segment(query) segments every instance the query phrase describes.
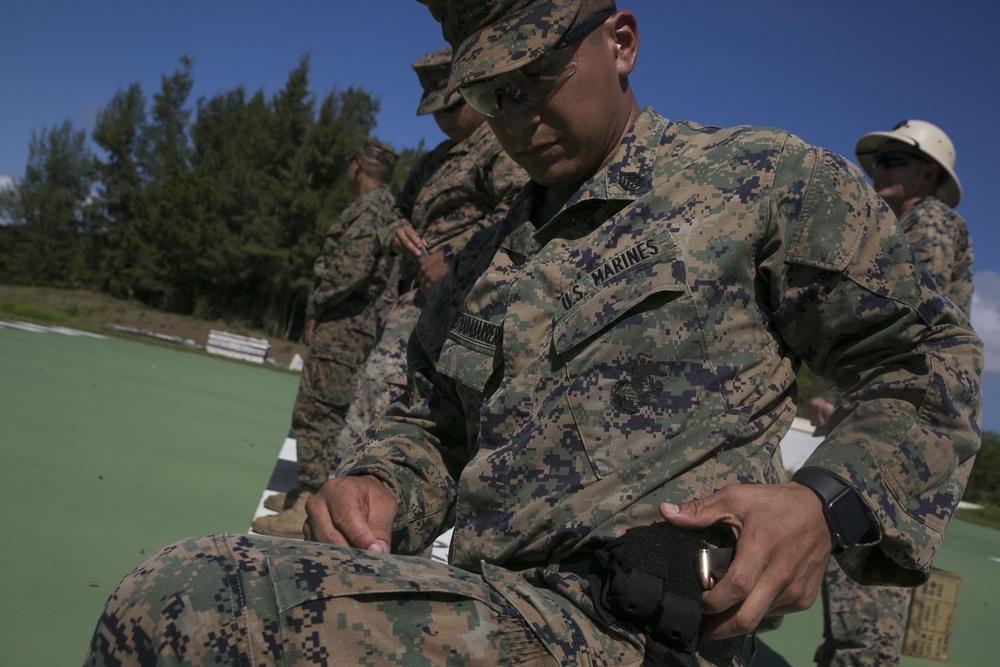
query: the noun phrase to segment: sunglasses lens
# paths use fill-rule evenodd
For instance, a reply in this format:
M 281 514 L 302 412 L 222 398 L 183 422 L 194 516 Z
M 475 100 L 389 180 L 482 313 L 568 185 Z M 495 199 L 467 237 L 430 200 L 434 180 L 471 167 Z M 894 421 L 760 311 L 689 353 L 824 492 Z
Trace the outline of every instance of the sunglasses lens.
M 483 115 L 492 118 L 501 117 L 500 94 L 520 103 L 534 105 L 545 99 L 555 87 L 575 73 L 576 65 L 572 58 L 575 51 L 567 47 L 580 41 L 604 23 L 616 10 L 605 10 L 572 27 L 549 52 L 523 69 L 501 75 L 497 78 L 472 83 L 459 89 L 459 93 L 472 108 Z
M 559 85 L 577 71 L 573 50 L 551 51 L 535 61 L 518 70 L 500 75 L 492 79 L 476 82 L 460 88 L 459 93 L 473 109 L 487 117 L 496 118 L 501 116 L 500 101 L 501 95 L 522 104 L 534 105 L 540 103 Z
M 499 117 L 500 111 L 498 104 L 498 95 L 500 90 L 496 81 L 490 80 L 476 82 L 460 88 L 459 92 L 472 109 L 485 116 L 493 118 Z
M 894 152 L 890 153 L 881 153 L 876 155 L 873 159 L 873 168 L 881 165 L 887 169 L 891 169 L 907 165 L 913 157 L 909 154 L 900 152 Z

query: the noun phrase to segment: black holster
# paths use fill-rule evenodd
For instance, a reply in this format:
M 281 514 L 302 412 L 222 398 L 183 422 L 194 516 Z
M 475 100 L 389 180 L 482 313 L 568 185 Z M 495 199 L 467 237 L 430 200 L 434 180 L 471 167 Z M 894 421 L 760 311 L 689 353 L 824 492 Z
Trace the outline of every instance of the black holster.
M 593 601 L 598 613 L 607 624 L 619 623 L 646 636 L 646 656 L 642 666 L 649 667 L 676 665 L 697 667 L 699 661 L 695 655 L 702 613 L 701 595 L 703 591 L 697 570 L 696 552 L 709 545 L 694 533 L 662 521 L 647 526 L 632 528 L 596 553 L 597 573 L 588 577 Z

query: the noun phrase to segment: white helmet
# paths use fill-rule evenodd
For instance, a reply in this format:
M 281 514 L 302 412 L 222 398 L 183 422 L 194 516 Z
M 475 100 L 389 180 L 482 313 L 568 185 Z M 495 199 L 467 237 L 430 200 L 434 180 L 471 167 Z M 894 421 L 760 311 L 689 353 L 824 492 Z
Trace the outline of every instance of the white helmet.
M 944 170 L 944 176 L 938 188 L 936 195 L 942 202 L 954 208 L 961 199 L 962 191 L 960 183 L 954 171 L 956 156 L 952 141 L 941 129 L 929 122 L 918 120 L 905 120 L 897 124 L 890 132 L 875 132 L 864 135 L 857 143 L 855 151 L 859 164 L 871 178 L 873 158 L 886 140 L 895 140 L 914 147 L 938 164 Z

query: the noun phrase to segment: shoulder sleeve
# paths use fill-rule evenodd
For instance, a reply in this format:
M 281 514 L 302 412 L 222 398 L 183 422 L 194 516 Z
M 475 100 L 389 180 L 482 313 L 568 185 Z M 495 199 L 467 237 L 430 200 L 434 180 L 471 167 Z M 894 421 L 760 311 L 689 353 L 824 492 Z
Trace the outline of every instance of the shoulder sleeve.
M 971 313 L 972 279 L 971 247 L 964 219 L 936 198 L 927 198 L 904 215 L 901 221 L 904 231 L 916 257 L 933 278 L 943 293 L 947 296 L 967 315 Z
M 770 206 L 769 243 L 762 244 L 761 271 L 768 278 L 776 325 L 783 339 L 817 374 L 833 381 L 842 398 L 831 432 L 805 465 L 826 469 L 858 490 L 882 530 L 877 542 L 850 550 L 839 559 L 851 576 L 864 583 L 920 584 L 926 577 L 946 527 L 962 495 L 980 439 L 980 383 L 983 364 L 982 345 L 956 307 L 938 294 L 932 280 L 920 267 L 895 217 L 867 184 L 861 172 L 842 157 L 789 138 L 778 164 Z

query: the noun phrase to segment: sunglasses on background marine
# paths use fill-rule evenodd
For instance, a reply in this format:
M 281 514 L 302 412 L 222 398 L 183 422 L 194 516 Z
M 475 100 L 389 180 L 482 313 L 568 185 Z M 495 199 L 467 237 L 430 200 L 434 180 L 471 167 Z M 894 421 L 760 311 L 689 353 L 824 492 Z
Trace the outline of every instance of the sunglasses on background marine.
M 872 166 L 873 170 L 881 165 L 888 169 L 905 166 L 914 160 L 926 163 L 928 161 L 919 155 L 898 151 L 893 152 L 886 152 L 878 153 L 873 157 Z

